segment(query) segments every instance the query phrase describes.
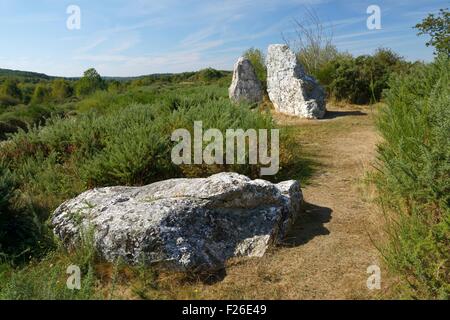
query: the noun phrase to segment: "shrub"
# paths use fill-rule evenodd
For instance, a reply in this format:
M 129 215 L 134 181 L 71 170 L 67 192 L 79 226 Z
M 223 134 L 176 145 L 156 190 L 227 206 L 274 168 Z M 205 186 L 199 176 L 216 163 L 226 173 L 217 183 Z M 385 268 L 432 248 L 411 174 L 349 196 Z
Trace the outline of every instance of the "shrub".
M 28 130 L 28 126 L 39 125 L 45 124 L 46 119 L 50 117 L 52 114 L 57 115 L 62 115 L 66 112 L 70 111 L 73 106 L 69 105 L 46 105 L 34 104 L 29 106 L 23 105 L 14 106 L 8 109 L 0 115 L 0 140 L 4 140 L 8 138 L 8 134 L 17 132 L 19 129 Z
M 325 27 L 317 13 L 313 10 L 309 8 L 304 8 L 304 15 L 299 19 L 293 18 L 293 31 L 291 36 L 283 35 L 284 40 L 293 48 L 296 53 L 298 61 L 301 63 L 304 68 L 306 73 L 317 77 L 321 69 L 330 61 L 334 60 L 339 54 L 337 49 L 333 44 L 333 36 L 331 30 Z
M 10 96 L 6 95 L 0 95 L 0 106 L 3 107 L 18 105 L 20 102 L 19 100 Z
M 202 82 L 209 83 L 212 81 L 217 80 L 223 77 L 224 77 L 224 73 L 221 72 L 212 68 L 207 68 L 199 71 L 193 76 L 195 80 L 201 81 Z
M 89 95 L 98 90 L 102 90 L 106 89 L 106 83 L 101 77 L 95 69 L 92 68 L 85 71 L 83 77 L 76 82 L 75 86 L 75 90 L 78 97 L 84 97 Z
M 22 82 L 21 84 L 20 82 L 20 88 L 22 92 L 22 102 L 25 104 L 29 104 L 31 100 L 35 90 L 35 84 L 31 83 Z
M 49 102 L 51 98 L 51 90 L 46 84 L 40 83 L 36 86 L 31 101 L 32 104 L 40 104 Z
M 10 135 L 17 132 L 19 128 L 26 129 L 28 125 L 24 122 L 18 119 L 12 118 L 11 118 L 4 120 L 0 120 L 0 141 L 2 140 L 6 140 L 8 137 Z M 5 117 L 0 117 L 0 119 L 3 118 Z
M 265 60 L 265 56 L 261 50 L 256 48 L 251 48 L 244 52 L 244 58 L 245 56 L 248 60 L 249 59 L 255 70 L 255 72 L 263 87 L 266 88 L 267 84 L 267 70 Z
M 118 93 L 122 92 L 125 87 L 125 84 L 116 80 L 112 80 L 107 83 L 108 89 L 109 92 L 114 93 Z
M 319 71 L 318 78 L 326 87 L 330 96 L 338 100 L 342 100 L 354 103 L 361 104 L 374 103 L 380 101 L 384 90 L 388 88 L 389 78 L 393 73 L 400 73 L 407 70 L 409 66 L 400 56 L 388 49 L 378 49 L 373 56 L 366 55 L 355 58 L 349 55 L 342 55 L 327 64 Z
M 20 101 L 22 98 L 22 93 L 19 87 L 18 86 L 18 82 L 15 80 L 11 79 L 7 79 L 2 85 L 0 89 L 0 93 L 5 96 L 7 96 Z
M 3 162 L 0 162 L 0 255 L 7 256 L 14 261 L 19 260 L 23 260 L 33 253 L 39 253 L 43 247 L 49 244 L 45 243 L 48 232 L 44 226 L 40 225 L 33 211 L 21 202 L 17 193 L 18 187 L 17 177 L 14 176 Z
M 408 287 L 409 297 L 450 299 L 450 141 L 449 137 L 450 127 L 450 88 L 449 84 L 450 64 L 448 57 L 440 57 L 436 62 L 428 66 L 417 65 L 414 71 L 409 74 L 394 76 L 390 83 L 390 88 L 386 95 L 387 106 L 381 113 L 378 120 L 378 127 L 384 141 L 378 148 L 380 172 L 377 176 L 376 182 L 380 193 L 380 200 L 387 211 L 389 243 L 381 249 L 390 267 L 404 279 Z
M 72 96 L 73 92 L 73 88 L 71 86 L 69 82 L 63 79 L 57 79 L 52 82 L 51 95 L 53 100 L 58 101 L 56 102 L 61 102 Z
M 341 55 L 338 51 L 336 47 L 330 43 L 320 45 L 318 44 L 310 44 L 306 46 L 301 48 L 297 53 L 297 58 L 304 68 L 306 73 L 318 78 L 320 73 L 322 69 L 326 67 L 328 63 L 336 59 Z

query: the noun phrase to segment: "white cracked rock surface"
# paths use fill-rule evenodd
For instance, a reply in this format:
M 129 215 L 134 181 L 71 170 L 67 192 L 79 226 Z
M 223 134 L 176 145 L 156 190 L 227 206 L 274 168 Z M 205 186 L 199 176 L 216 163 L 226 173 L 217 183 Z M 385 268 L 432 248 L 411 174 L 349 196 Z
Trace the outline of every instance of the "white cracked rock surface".
M 130 264 L 137 264 L 143 262 L 147 264 L 157 264 L 168 269 L 182 271 L 209 271 L 223 268 L 227 259 L 237 256 L 261 257 L 270 246 L 278 244 L 285 235 L 289 227 L 299 215 L 303 199 L 298 181 L 287 181 L 275 184 L 262 180 L 252 180 L 245 176 L 234 173 L 221 173 L 206 178 L 165 180 L 141 187 L 109 187 L 90 190 L 62 204 L 54 213 L 52 220 L 55 233 L 67 248 L 77 248 L 87 229 L 91 231 L 96 250 L 106 261 L 114 261 L 120 257 Z
M 269 45 L 267 60 L 267 88 L 269 97 L 277 111 L 291 115 L 312 119 L 323 118 L 326 112 L 326 95 L 324 90 L 313 77 L 306 74 L 301 64 L 299 64 L 295 55 L 287 45 L 277 44 Z
M 229 88 L 229 97 L 232 101 L 237 102 L 244 101 L 252 103 L 260 103 L 263 99 L 263 90 L 260 82 L 256 74 L 253 66 L 249 60 L 244 57 L 240 57 L 234 66 L 232 82 Z

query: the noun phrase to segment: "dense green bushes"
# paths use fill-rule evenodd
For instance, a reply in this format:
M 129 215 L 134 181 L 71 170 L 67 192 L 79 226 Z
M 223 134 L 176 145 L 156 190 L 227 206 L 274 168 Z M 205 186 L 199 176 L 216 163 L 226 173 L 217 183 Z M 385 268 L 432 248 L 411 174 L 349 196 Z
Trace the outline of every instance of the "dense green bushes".
M 316 43 L 312 43 L 307 46 L 303 47 L 298 51 L 296 55 L 298 60 L 302 65 L 306 73 L 312 75 L 317 78 L 324 72 L 329 64 L 334 61 L 343 56 L 351 56 L 342 53 L 338 51 L 336 47 L 330 43 L 321 43 L 323 44 Z M 332 81 L 329 78 L 328 81 Z
M 208 82 L 222 78 L 225 75 L 220 71 L 216 70 L 212 68 L 207 68 L 201 70 L 194 75 L 195 79 L 200 81 L 207 82 Z
M 39 83 L 36 87 L 33 94 L 31 101 L 32 105 L 47 103 L 50 101 L 52 93 L 51 88 L 49 87 L 44 83 Z
M 388 82 L 390 76 L 395 73 L 407 72 L 409 65 L 404 60 L 392 51 L 387 49 L 379 49 L 372 55 L 360 56 L 355 58 L 350 55 L 342 54 L 325 64 L 315 75 L 321 84 L 325 86 L 330 97 L 335 99 L 357 104 L 365 104 L 378 102 L 381 100 L 383 91 L 389 87 Z
M 70 83 L 66 80 L 62 79 L 57 79 L 52 82 L 51 95 L 53 100 L 58 102 L 62 102 L 64 101 L 73 95 L 73 88 Z
M 418 65 L 411 74 L 394 77 L 390 82 L 390 89 L 386 96 L 387 107 L 382 111 L 378 121 L 378 126 L 384 141 L 379 147 L 380 173 L 376 179 L 381 195 L 381 202 L 387 211 L 389 243 L 383 248 L 383 253 L 392 269 L 404 278 L 409 287 L 409 295 L 416 298 L 433 298 L 450 299 L 450 293 L 450 107 L 450 63 L 448 57 L 443 56 L 434 63 L 428 66 Z
M 28 206 L 26 199 L 20 199 L 18 187 L 19 183 L 16 176 L 8 169 L 4 162 L 0 162 L 0 261 L 3 257 L 7 257 L 13 261 L 20 261 L 24 260 L 30 256 L 42 253 L 51 246 L 48 236 L 48 231 L 45 225 L 41 224 L 38 218 L 32 208 Z
M 6 140 L 8 136 L 14 133 L 21 129 L 27 130 L 28 126 L 31 126 L 39 124 L 45 124 L 45 120 L 53 114 L 56 115 L 62 115 L 75 107 L 69 104 L 65 105 L 41 104 L 29 105 L 31 106 L 23 105 L 19 105 L 7 108 L 0 112 L 0 140 Z
M 8 79 L 2 84 L 1 88 L 0 93 L 5 96 L 11 97 L 20 101 L 22 97 L 22 93 L 19 87 L 18 86 L 18 82 L 15 80 Z
M 0 95 L 0 107 L 5 107 L 18 105 L 20 102 L 21 101 L 17 99 L 7 95 Z

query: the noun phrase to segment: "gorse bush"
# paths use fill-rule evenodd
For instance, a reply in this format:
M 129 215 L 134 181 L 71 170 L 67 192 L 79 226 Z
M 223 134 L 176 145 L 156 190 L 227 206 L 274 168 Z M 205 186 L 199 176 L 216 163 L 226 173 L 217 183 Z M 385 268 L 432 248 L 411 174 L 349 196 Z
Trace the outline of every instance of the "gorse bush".
M 16 133 L 19 129 L 28 130 L 28 126 L 41 125 L 45 124 L 46 119 L 52 115 L 62 115 L 73 109 L 72 105 L 35 104 L 34 104 L 29 106 L 23 105 L 19 105 L 8 108 L 4 112 L 0 114 L 0 140 L 6 140 L 11 134 Z
M 442 55 L 435 63 L 426 66 L 418 65 L 411 74 L 396 76 L 390 81 L 390 89 L 386 95 L 387 106 L 381 113 L 378 120 L 378 127 L 384 141 L 379 147 L 380 172 L 376 180 L 381 196 L 380 200 L 387 212 L 389 242 L 382 250 L 391 268 L 404 278 L 409 288 L 409 297 L 450 299 L 450 293 L 450 111 L 450 60 Z
M 340 55 L 326 64 L 318 71 L 317 78 L 326 88 L 330 96 L 338 100 L 342 100 L 358 104 L 374 103 L 381 100 L 383 91 L 389 87 L 389 79 L 392 74 L 407 71 L 409 65 L 399 56 L 390 50 L 386 49 L 378 49 L 374 55 L 360 56 L 355 58 L 349 55 Z
M 13 262 L 26 260 L 29 255 L 39 253 L 45 251 L 44 247 L 49 245 L 46 226 L 41 224 L 32 209 L 20 199 L 18 192 L 18 183 L 7 167 L 5 163 L 0 163 L 0 256 L 5 255 L 9 257 Z

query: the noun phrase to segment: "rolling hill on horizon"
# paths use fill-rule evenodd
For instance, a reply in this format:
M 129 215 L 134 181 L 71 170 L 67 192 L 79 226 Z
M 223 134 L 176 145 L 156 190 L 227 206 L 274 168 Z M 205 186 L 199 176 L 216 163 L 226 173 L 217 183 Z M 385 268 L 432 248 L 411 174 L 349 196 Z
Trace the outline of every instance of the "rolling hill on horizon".
M 76 80 L 82 77 L 70 77 L 54 76 L 36 72 L 8 69 L 0 68 L 0 78 L 10 77 L 14 78 L 23 79 L 48 80 L 57 79 L 61 79 Z M 156 73 L 144 75 L 136 76 L 125 77 L 111 76 L 103 76 L 101 77 L 107 80 L 113 80 L 126 81 L 140 79 L 148 77 L 152 77 L 157 78 L 166 76 L 170 76 L 179 74 L 196 73 L 202 70 L 197 71 L 186 72 L 180 73 Z M 232 71 L 226 70 L 217 70 L 225 73 L 229 73 Z
M 0 77 L 7 77 L 24 78 L 28 78 L 44 80 L 49 80 L 57 77 L 50 76 L 42 73 L 27 71 L 26 71 L 7 69 L 0 68 Z

